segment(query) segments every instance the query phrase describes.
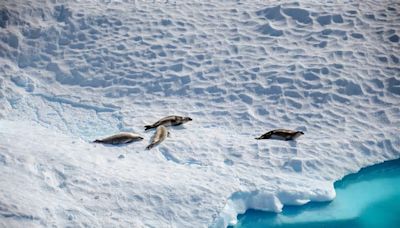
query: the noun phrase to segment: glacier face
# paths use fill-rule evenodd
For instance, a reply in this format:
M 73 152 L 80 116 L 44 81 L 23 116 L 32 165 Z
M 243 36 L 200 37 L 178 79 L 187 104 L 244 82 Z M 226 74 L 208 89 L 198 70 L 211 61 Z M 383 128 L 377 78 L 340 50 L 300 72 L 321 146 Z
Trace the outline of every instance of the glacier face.
M 267 4 L 260 1 L 163 2 L 159 1 L 17 1 L 0 2 L 0 170 L 3 175 L 0 179 L 0 224 L 19 226 L 92 226 L 201 227 L 210 226 L 223 227 L 236 222 L 236 215 L 250 208 L 279 212 L 284 204 L 297 205 L 312 201 L 326 201 L 335 198 L 332 182 L 365 166 L 400 157 L 399 121 L 400 75 L 399 60 L 400 6 L 397 2 L 363 1 L 349 1 L 345 3 L 272 1 Z M 152 133 L 143 133 L 143 126 L 169 114 L 189 115 L 195 120 L 181 127 L 170 128 L 171 137 L 151 151 L 144 151 Z M 146 136 L 144 141 L 126 146 L 112 147 L 89 144 L 90 140 L 119 131 L 134 131 Z M 257 141 L 253 138 L 273 128 L 299 129 L 306 133 L 295 142 Z

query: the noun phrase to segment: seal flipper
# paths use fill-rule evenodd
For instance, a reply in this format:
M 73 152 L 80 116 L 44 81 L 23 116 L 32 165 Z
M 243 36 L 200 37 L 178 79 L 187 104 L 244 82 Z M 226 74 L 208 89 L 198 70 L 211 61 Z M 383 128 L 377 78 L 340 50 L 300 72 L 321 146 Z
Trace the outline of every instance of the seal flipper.
M 145 126 L 145 131 L 150 129 L 155 128 L 151 125 L 145 125 L 144 128 Z
M 259 140 L 266 139 L 270 139 L 272 135 L 272 134 L 271 130 L 270 132 L 268 132 L 254 139 Z
M 149 150 L 153 148 L 154 146 L 154 144 L 152 143 L 145 148 L 148 150 Z

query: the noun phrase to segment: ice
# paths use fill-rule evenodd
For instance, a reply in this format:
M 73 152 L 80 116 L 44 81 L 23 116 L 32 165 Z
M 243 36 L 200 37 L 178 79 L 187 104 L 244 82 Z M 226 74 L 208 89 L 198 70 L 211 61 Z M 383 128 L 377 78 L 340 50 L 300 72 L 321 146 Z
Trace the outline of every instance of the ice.
M 81 226 L 178 227 L 224 227 L 237 222 L 236 216 L 250 208 L 278 212 L 286 205 L 299 205 L 312 201 L 329 201 L 335 198 L 333 183 L 347 174 L 357 172 L 360 168 L 400 157 L 400 140 L 398 136 L 400 121 L 399 14 L 400 4 L 370 1 L 352 1 L 345 4 L 331 3 L 276 1 L 265 3 L 261 1 L 168 1 L 31 1 L 14 0 L 0 2 L 0 188 L 0 224 L 9 227 L 44 226 Z M 182 126 L 170 128 L 171 136 L 149 152 L 144 150 L 154 132 L 144 132 L 144 126 L 168 115 L 190 116 L 193 121 Z M 89 143 L 94 139 L 122 131 L 132 131 L 145 136 L 143 141 L 124 146 L 106 146 Z M 295 142 L 272 140 L 257 140 L 253 138 L 275 128 L 300 130 L 306 133 Z
M 400 182 L 400 159 L 399 159 L 364 168 L 355 174 L 348 175 L 341 180 L 335 182 L 335 188 L 337 195 L 334 201 L 325 203 L 317 203 L 313 202 L 302 206 L 285 206 L 282 213 L 278 214 L 269 212 L 251 211 L 240 217 L 239 221 L 235 228 L 244 227 L 303 227 L 349 227 L 353 226 L 358 227 L 396 227 L 399 222 L 398 216 L 399 212 L 398 203 L 400 199 L 400 186 L 394 183 Z

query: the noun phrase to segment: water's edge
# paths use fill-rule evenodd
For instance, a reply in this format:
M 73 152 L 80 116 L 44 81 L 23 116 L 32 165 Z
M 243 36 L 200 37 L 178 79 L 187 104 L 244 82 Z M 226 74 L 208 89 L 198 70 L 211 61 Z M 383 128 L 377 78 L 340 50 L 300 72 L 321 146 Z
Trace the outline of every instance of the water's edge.
M 245 228 L 250 227 L 322 227 L 354 226 L 358 227 L 368 225 L 389 227 L 393 227 L 400 222 L 396 215 L 400 213 L 400 188 L 392 183 L 399 183 L 400 179 L 400 159 L 397 159 L 362 168 L 359 172 L 347 175 L 334 183 L 337 196 L 332 202 L 311 202 L 301 206 L 284 206 L 282 213 L 266 212 L 255 210 L 249 210 L 244 214 L 238 216 L 238 223 L 235 227 Z

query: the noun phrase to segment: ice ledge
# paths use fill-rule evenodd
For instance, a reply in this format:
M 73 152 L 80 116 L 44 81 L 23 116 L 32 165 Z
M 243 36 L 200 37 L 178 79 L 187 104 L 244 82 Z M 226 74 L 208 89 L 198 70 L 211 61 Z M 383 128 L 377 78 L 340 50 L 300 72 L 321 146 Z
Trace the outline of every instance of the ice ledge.
M 237 222 L 237 216 L 244 213 L 249 209 L 253 209 L 265 211 L 277 212 L 277 213 L 281 212 L 284 205 L 303 205 L 311 201 L 320 202 L 334 200 L 336 193 L 332 182 L 325 182 L 321 182 L 315 183 L 317 187 L 315 189 L 305 192 L 284 190 L 277 192 L 272 192 L 259 190 L 251 191 L 240 191 L 236 192 L 231 195 L 222 211 L 210 227 L 215 228 L 224 228 L 230 225 L 235 225 Z

